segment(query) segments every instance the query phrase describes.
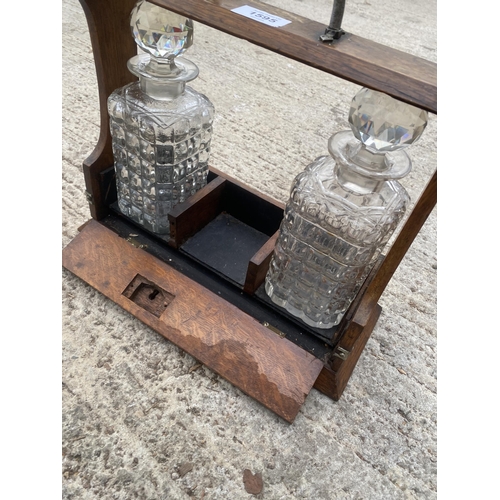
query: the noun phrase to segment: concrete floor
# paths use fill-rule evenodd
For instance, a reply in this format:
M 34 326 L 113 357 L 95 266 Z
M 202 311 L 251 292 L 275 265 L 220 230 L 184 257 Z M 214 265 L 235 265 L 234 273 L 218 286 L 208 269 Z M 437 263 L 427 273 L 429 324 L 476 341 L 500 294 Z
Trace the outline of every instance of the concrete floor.
M 71 274 L 63 269 L 62 367 L 63 379 L 63 499 L 251 499 L 243 484 L 244 469 L 263 475 L 263 491 L 256 497 L 274 500 L 300 499 L 433 499 L 437 497 L 436 392 L 436 208 L 419 234 L 380 301 L 384 310 L 341 400 L 336 403 L 313 389 L 292 426 L 204 367 L 196 368 L 196 361 Z M 360 88 L 196 23 L 194 46 L 184 55 L 198 64 L 201 75 L 191 86 L 209 97 L 216 109 L 211 165 L 284 202 L 294 176 L 316 157 L 325 154 L 329 135 L 346 127 L 350 99 Z M 68 244 L 89 216 L 81 165 L 95 145 L 100 131 L 96 81 L 85 16 L 77 0 L 63 0 L 63 79 L 62 246 Z M 431 60 L 436 61 L 436 1 L 399 0 L 397 10 L 389 0 L 348 0 L 343 27 L 349 31 Z M 437 163 L 437 118 L 431 115 L 422 140 L 409 149 L 415 169 L 402 181 L 414 202 Z M 332 4 L 329 0 L 274 0 L 269 3 L 328 24 Z

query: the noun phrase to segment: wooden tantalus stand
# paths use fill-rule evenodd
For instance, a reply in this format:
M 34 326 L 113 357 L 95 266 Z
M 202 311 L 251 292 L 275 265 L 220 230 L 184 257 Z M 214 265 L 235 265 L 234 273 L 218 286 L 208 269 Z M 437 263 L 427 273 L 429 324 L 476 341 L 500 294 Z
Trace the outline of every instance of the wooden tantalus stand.
M 98 144 L 83 167 L 92 218 L 63 251 L 63 266 L 121 306 L 146 324 L 289 422 L 293 421 L 311 388 L 316 388 L 335 400 L 339 399 L 381 312 L 377 302 L 403 257 L 436 203 L 437 173 L 433 175 L 387 255 L 381 258 L 339 326 L 323 332 L 307 327 L 272 304 L 267 298 L 262 285 L 273 249 L 283 212 L 283 205 L 211 168 L 208 186 L 170 212 L 171 233 L 166 238 L 152 234 L 121 216 L 117 208 L 111 139 L 106 101 L 112 91 L 136 79 L 127 69 L 127 60 L 136 54 L 136 46 L 130 34 L 129 17 L 136 0 L 80 0 L 86 15 L 94 54 L 100 97 L 101 125 Z M 325 31 L 324 25 L 255 1 L 239 0 L 150 0 L 155 4 L 333 75 L 387 94 L 433 113 L 437 113 L 436 65 L 432 63 L 348 33 L 328 44 L 318 42 Z M 294 22 L 279 29 L 248 19 L 230 10 L 243 5 L 249 5 Z

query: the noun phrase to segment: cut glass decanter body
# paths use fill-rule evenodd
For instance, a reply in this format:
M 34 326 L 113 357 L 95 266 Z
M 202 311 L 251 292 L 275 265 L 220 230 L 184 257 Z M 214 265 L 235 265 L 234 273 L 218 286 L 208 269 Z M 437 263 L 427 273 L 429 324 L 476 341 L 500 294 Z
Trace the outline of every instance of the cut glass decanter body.
M 206 185 L 214 114 L 214 107 L 207 98 L 185 84 L 198 76 L 198 68 L 191 62 L 178 56 L 192 44 L 192 24 L 190 20 L 144 1 L 139 1 L 131 14 L 131 28 L 138 46 L 148 52 L 131 58 L 128 63 L 129 70 L 138 76 L 139 80 L 114 91 L 108 99 L 108 105 L 117 189 L 118 205 L 122 213 L 155 233 L 164 234 L 169 232 L 168 212 L 177 204 L 183 201 Z
M 204 96 L 187 87 L 180 96 L 170 100 L 154 99 L 141 90 L 139 82 L 134 82 L 112 93 L 108 101 L 117 186 L 118 204 L 122 213 L 156 233 L 169 233 L 169 224 L 167 214 L 174 206 L 206 185 L 213 116 L 213 106 Z
M 426 124 L 426 113 L 410 106 L 410 111 L 416 110 L 409 118 L 401 109 L 408 112 L 407 106 L 379 93 L 364 89 L 354 98 L 349 119 L 353 131 L 343 131 L 332 136 L 329 142 L 330 156 L 319 157 L 295 178 L 280 229 L 280 233 L 265 281 L 265 288 L 272 301 L 313 327 L 327 329 L 339 323 L 405 213 L 409 198 L 405 189 L 394 179 L 403 177 L 411 170 L 411 163 L 407 154 L 399 149 L 404 143 L 409 144 L 421 136 Z M 387 114 L 399 109 L 398 123 L 372 119 L 365 113 L 368 107 L 388 106 Z M 377 149 L 373 148 L 377 138 Z

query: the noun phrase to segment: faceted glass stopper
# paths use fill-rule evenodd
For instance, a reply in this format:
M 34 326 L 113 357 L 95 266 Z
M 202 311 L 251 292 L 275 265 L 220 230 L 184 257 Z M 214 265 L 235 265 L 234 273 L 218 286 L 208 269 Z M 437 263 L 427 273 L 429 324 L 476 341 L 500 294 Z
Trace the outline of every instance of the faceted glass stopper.
M 422 134 L 427 124 L 427 112 L 414 106 L 399 101 L 383 93 L 364 88 L 352 99 L 349 115 L 349 122 L 354 135 L 370 150 L 374 152 L 386 152 L 400 149 L 415 142 Z
M 140 0 L 136 4 L 131 14 L 130 23 L 133 35 L 138 46 L 145 51 L 157 58 L 172 59 L 181 54 L 193 44 L 193 24 L 192 20 L 150 3 L 145 0 Z

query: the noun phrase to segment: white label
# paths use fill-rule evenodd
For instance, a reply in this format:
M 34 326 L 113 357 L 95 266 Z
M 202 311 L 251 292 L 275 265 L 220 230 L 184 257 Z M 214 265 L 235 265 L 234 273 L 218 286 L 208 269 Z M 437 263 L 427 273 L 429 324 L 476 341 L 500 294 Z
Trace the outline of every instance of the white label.
M 247 5 L 245 5 L 231 10 L 231 11 L 246 17 L 270 26 L 277 27 L 282 27 L 292 22 L 282 18 L 258 9 L 252 7 Z

